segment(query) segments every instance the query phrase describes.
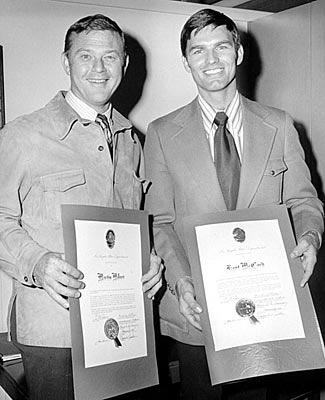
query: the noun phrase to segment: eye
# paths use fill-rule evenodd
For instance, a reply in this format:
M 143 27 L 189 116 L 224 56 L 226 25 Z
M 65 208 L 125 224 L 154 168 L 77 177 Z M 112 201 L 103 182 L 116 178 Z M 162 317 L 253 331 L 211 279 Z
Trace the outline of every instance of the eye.
M 106 54 L 103 58 L 103 61 L 109 63 L 116 61 L 118 58 L 118 56 L 114 53 L 108 53 L 110 54 Z
M 195 48 L 197 49 L 193 49 L 192 54 L 195 55 L 199 55 L 203 54 L 203 49 L 201 48 Z
M 80 54 L 80 56 L 81 60 L 86 62 L 91 60 L 91 56 L 90 55 L 86 53 L 84 53 Z
M 232 47 L 227 43 L 222 43 L 224 44 L 221 44 L 217 46 L 217 50 L 226 50 Z

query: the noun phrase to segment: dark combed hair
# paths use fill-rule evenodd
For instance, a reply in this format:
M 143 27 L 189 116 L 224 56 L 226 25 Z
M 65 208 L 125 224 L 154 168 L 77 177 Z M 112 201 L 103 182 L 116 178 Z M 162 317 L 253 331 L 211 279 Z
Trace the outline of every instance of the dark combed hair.
M 191 37 L 192 32 L 197 33 L 204 28 L 210 25 L 214 26 L 215 28 L 221 26 L 226 26 L 227 30 L 231 33 L 233 38 L 236 50 L 237 51 L 241 43 L 240 40 L 240 34 L 238 29 L 234 21 L 222 13 L 212 9 L 202 9 L 194 14 L 188 19 L 183 28 L 181 32 L 180 41 L 182 55 L 186 58 L 186 52 L 187 44 Z
M 96 30 L 106 30 L 110 31 L 117 32 L 121 38 L 123 44 L 124 50 L 125 55 L 126 51 L 125 37 L 123 32 L 119 26 L 115 21 L 104 15 L 100 14 L 95 14 L 97 15 L 87 16 L 79 20 L 72 25 L 70 27 L 67 32 L 65 37 L 64 48 L 64 52 L 67 53 L 71 46 L 72 42 L 71 37 L 73 33 L 78 34 L 82 32 L 88 32 Z

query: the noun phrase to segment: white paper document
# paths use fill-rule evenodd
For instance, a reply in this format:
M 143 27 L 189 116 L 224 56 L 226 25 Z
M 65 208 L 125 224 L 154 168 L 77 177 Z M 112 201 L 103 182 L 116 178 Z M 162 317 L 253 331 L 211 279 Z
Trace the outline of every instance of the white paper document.
M 77 259 L 78 268 L 84 273 L 85 288 L 80 299 L 80 309 L 84 348 L 85 368 L 97 366 L 135 358 L 147 356 L 144 303 L 141 280 L 142 274 L 141 243 L 140 226 L 136 224 L 80 220 L 75 220 Z
M 304 338 L 305 334 L 287 257 L 278 222 L 277 220 L 259 220 L 221 223 L 199 226 L 195 227 L 205 293 L 215 350 L 216 351 L 257 343 L 290 339 Z

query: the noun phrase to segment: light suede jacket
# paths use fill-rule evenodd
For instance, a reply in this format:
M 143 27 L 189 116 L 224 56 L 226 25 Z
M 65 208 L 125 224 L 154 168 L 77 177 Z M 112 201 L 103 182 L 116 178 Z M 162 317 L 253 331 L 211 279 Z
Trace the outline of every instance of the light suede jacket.
M 80 204 L 135 209 L 139 209 L 142 196 L 143 176 L 143 161 L 142 150 L 137 137 L 133 135 L 130 122 L 113 109 L 113 129 L 116 139 L 115 162 L 113 167 L 104 135 L 96 123 L 82 120 L 64 99 L 64 92 L 59 92 L 45 107 L 29 115 L 21 117 L 6 125 L 0 132 L 0 268 L 15 279 L 12 300 L 16 297 L 17 313 L 17 329 L 18 341 L 27 345 L 70 347 L 69 312 L 54 302 L 43 289 L 37 287 L 33 284 L 32 273 L 34 267 L 41 257 L 49 251 L 59 253 L 64 259 L 64 250 L 60 204 Z
M 176 281 L 183 276 L 191 276 L 191 270 L 187 256 L 183 223 L 183 218 L 190 215 L 225 211 L 226 207 L 218 181 L 202 121 L 201 113 L 197 98 L 189 104 L 151 123 L 146 136 L 145 151 L 146 178 L 152 182 L 144 206 L 154 217 L 154 237 L 156 252 L 163 258 L 166 269 L 167 289 L 161 300 L 159 308 L 162 333 L 189 344 L 205 344 L 202 334 L 186 322 L 179 312 L 178 302 L 174 290 Z M 263 206 L 285 204 L 291 213 L 296 237 L 311 229 L 323 234 L 323 210 L 322 205 L 310 180 L 310 173 L 304 161 L 304 154 L 291 118 L 288 114 L 280 110 L 262 106 L 241 96 L 241 102 L 243 114 L 243 153 L 237 209 L 242 209 Z

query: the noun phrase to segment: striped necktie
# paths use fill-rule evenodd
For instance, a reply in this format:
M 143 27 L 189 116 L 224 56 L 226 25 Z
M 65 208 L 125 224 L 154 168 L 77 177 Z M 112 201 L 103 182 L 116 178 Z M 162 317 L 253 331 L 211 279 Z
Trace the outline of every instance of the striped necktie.
M 108 145 L 111 156 L 112 159 L 113 157 L 113 139 L 112 132 L 111 132 L 107 117 L 105 115 L 101 114 L 97 114 L 97 116 L 95 122 L 99 124 L 102 129 L 103 133 L 104 132 Z
M 236 207 L 240 178 L 240 173 L 241 165 L 236 146 L 232 135 L 226 127 L 228 116 L 223 112 L 218 112 L 215 117 L 214 122 L 217 126 L 214 139 L 214 153 L 216 170 L 219 182 L 228 210 L 234 210 Z

